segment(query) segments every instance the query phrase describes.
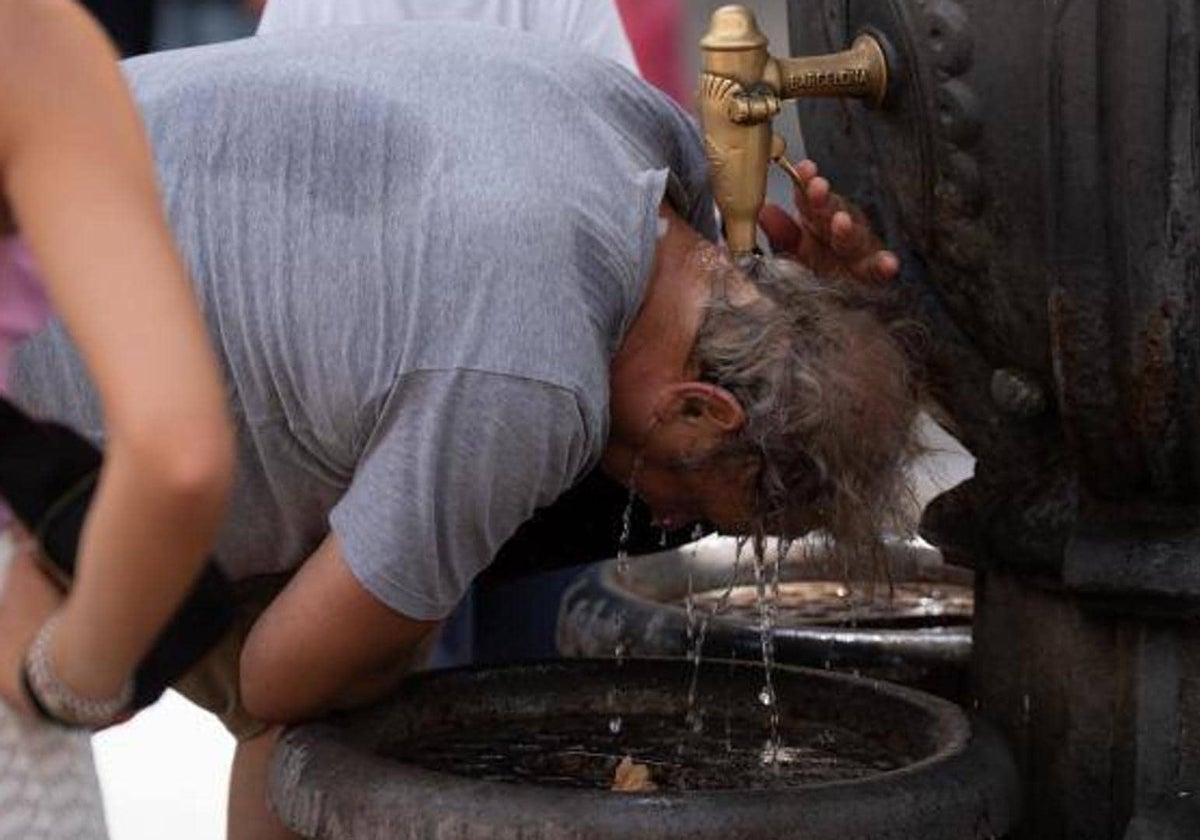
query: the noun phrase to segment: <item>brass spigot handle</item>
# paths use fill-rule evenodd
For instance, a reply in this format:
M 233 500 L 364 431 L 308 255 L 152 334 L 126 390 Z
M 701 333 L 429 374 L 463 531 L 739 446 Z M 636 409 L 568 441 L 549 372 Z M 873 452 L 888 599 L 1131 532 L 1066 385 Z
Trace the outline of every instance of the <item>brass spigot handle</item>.
M 773 158 L 798 185 L 799 177 L 782 152 L 772 156 L 772 120 L 779 111 L 781 100 L 815 96 L 863 98 L 870 105 L 882 105 L 888 86 L 887 63 L 883 46 L 869 34 L 860 35 L 847 50 L 831 55 L 777 59 L 769 56 L 768 42 L 748 7 L 730 4 L 714 11 L 709 29 L 701 40 L 702 62 L 697 101 L 715 198 L 721 212 L 726 242 L 734 256 L 755 253 L 758 215 L 765 200 L 768 168 Z
M 779 99 L 770 89 L 753 92 L 740 92 L 731 97 L 727 114 L 731 121 L 740 125 L 750 125 L 767 122 L 774 118 L 781 109 L 781 104 Z
M 878 40 L 870 34 L 859 34 L 848 50 L 826 55 L 774 59 L 772 68 L 777 79 L 772 80 L 780 98 L 786 100 L 804 97 L 845 97 L 862 99 L 873 108 L 882 104 L 887 93 L 888 71 L 885 54 Z
M 773 135 L 771 150 L 771 159 L 790 179 L 796 188 L 803 188 L 804 184 L 798 171 L 786 155 L 787 150 L 786 142 L 781 135 Z

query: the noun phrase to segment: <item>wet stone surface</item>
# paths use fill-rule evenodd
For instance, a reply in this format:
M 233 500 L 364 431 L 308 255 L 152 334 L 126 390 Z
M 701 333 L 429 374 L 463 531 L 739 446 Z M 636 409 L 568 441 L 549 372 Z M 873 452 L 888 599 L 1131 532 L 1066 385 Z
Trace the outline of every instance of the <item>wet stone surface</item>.
M 649 767 L 651 779 L 661 792 L 788 789 L 803 784 L 857 779 L 898 768 L 908 761 L 881 743 L 837 726 L 790 721 L 775 763 L 771 763 L 770 734 L 764 720 L 737 720 L 720 712 L 705 716 L 705 725 L 698 733 L 688 730 L 678 716 L 625 714 L 619 734 L 611 733 L 603 720 L 591 715 L 566 715 L 515 722 L 502 721 L 427 735 L 396 745 L 389 757 L 429 769 L 490 781 L 610 790 L 617 765 L 626 754 Z

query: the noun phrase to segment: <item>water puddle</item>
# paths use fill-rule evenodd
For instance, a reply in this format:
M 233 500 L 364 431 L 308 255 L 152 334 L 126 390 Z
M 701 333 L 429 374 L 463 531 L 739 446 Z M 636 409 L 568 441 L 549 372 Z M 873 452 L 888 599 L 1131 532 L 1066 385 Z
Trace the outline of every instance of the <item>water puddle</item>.
M 893 753 L 885 744 L 856 732 L 824 723 L 790 722 L 787 746 L 763 747 L 763 724 L 748 717 L 734 717 L 721 734 L 696 733 L 680 751 L 679 724 L 676 716 L 628 712 L 624 717 L 623 744 L 617 746 L 609 733 L 598 732 L 593 715 L 552 715 L 536 721 L 497 721 L 426 734 L 390 748 L 388 756 L 432 770 L 498 782 L 529 783 L 576 788 L 610 789 L 616 765 L 627 755 L 649 767 L 652 780 L 662 791 L 780 789 L 815 783 L 856 779 L 901 767 L 906 759 Z
M 776 628 L 815 625 L 869 628 L 919 628 L 970 624 L 973 610 L 973 592 L 971 587 L 959 584 L 924 582 L 896 582 L 887 595 L 874 595 L 868 586 L 832 580 L 781 581 L 774 599 L 774 624 Z M 760 619 L 756 586 L 740 584 L 731 591 L 719 588 L 691 594 L 694 609 L 719 605 L 723 620 L 744 625 L 756 625 Z M 688 610 L 686 598 L 681 605 Z

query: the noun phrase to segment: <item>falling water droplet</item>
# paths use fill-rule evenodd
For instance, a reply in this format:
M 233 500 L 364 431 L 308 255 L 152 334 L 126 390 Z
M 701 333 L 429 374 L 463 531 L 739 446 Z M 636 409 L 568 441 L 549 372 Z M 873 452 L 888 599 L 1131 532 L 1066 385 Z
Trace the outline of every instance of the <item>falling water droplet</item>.
M 642 458 L 642 452 L 635 454 L 628 482 L 628 495 L 621 521 L 621 529 L 618 539 L 616 560 L 618 573 L 624 575 L 629 569 L 628 551 L 632 533 L 632 519 L 635 502 L 637 497 L 636 486 L 636 479 L 641 466 Z
M 765 683 L 758 700 L 767 708 L 771 735 L 772 755 L 776 756 L 782 743 L 779 724 L 779 716 L 772 676 L 774 660 L 774 624 L 775 612 L 778 602 L 778 584 L 781 565 L 787 550 L 787 544 L 780 541 L 770 563 L 763 540 L 755 540 L 752 557 L 759 618 L 759 640 Z
M 631 470 L 628 487 L 628 495 L 621 522 L 621 529 L 618 539 L 616 559 L 616 568 L 619 576 L 625 576 L 629 570 L 629 546 L 631 535 L 633 510 L 636 498 L 635 480 L 641 461 L 640 453 L 635 457 Z M 615 617 L 614 636 L 616 640 L 614 646 L 614 659 L 618 670 L 623 667 L 626 649 L 624 634 L 626 616 L 623 608 L 618 607 Z M 609 721 L 609 731 L 615 735 L 620 732 L 622 723 L 620 715 L 613 715 Z M 615 711 L 617 690 L 615 685 L 609 690 L 608 703 L 609 711 Z
M 773 738 L 764 744 L 761 756 L 762 764 L 772 767 L 778 772 L 780 768 L 780 755 L 781 745 L 778 740 Z

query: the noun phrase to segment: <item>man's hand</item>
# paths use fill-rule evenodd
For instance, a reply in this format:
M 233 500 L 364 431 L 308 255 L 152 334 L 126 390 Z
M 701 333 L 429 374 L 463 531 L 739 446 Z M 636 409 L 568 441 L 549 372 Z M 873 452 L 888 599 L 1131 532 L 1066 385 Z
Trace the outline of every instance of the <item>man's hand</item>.
M 819 175 L 816 163 L 806 159 L 795 166 L 801 182 L 795 188 L 794 199 L 798 212 L 794 219 L 779 205 L 769 204 L 762 209 L 759 221 L 775 254 L 791 256 L 817 274 L 832 276 L 848 276 L 862 281 L 889 282 L 899 273 L 899 260 L 893 252 L 884 249 L 861 210 L 831 190 L 829 182 Z
M 3 581 L 0 585 L 0 702 L 25 713 L 34 714 L 20 683 L 20 674 L 26 652 L 31 642 L 46 620 L 61 605 L 62 595 L 37 566 L 33 544 L 23 539 L 5 574 L 0 573 Z

